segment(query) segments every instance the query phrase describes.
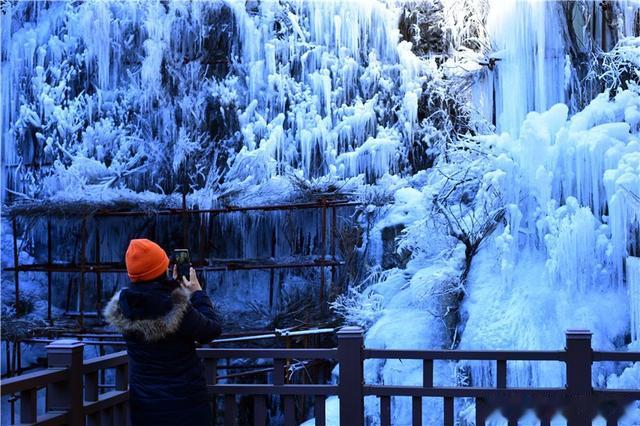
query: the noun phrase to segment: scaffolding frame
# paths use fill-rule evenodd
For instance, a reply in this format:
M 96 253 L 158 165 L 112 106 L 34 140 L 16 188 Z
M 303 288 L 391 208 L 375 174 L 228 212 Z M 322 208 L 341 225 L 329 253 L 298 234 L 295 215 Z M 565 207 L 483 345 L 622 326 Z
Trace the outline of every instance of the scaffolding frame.
M 99 317 L 102 305 L 102 273 L 126 273 L 125 263 L 100 262 L 100 225 L 96 220 L 95 263 L 87 262 L 86 253 L 88 241 L 87 222 L 89 218 L 139 216 L 143 217 L 172 216 L 181 216 L 183 229 L 182 242 L 184 247 L 188 247 L 189 218 L 195 215 L 211 214 L 215 215 L 239 212 L 260 211 L 286 211 L 312 209 L 321 209 L 321 256 L 311 256 L 311 260 L 301 261 L 285 261 L 276 259 L 272 262 L 254 261 L 247 259 L 222 259 L 211 264 L 203 260 L 192 262 L 195 269 L 202 271 L 230 271 L 263 269 L 270 271 L 269 286 L 269 307 L 273 306 L 273 298 L 276 269 L 299 268 L 320 268 L 319 306 L 325 305 L 326 269 L 330 267 L 330 289 L 334 289 L 336 281 L 336 267 L 345 264 L 336 258 L 336 242 L 337 208 L 360 206 L 359 202 L 322 197 L 313 202 L 242 206 L 229 205 L 221 208 L 205 209 L 188 209 L 186 201 L 186 194 L 182 194 L 182 208 L 165 209 L 154 211 L 128 211 L 100 209 L 92 213 L 81 216 L 80 238 L 81 242 L 80 262 L 54 263 L 52 258 L 51 217 L 47 218 L 47 263 L 41 263 L 21 265 L 19 261 L 17 215 L 12 217 L 14 266 L 4 270 L 14 272 L 15 298 L 15 307 L 20 304 L 20 272 L 43 272 L 47 274 L 47 321 L 53 326 L 52 307 L 52 289 L 53 273 L 80 273 L 78 288 L 79 296 L 77 313 L 69 310 L 72 281 L 67 284 L 67 303 L 65 315 L 69 317 L 77 317 L 80 330 L 84 330 L 84 317 Z M 86 273 L 96 274 L 96 304 L 94 312 L 85 310 Z M 275 256 L 275 231 L 272 237 L 272 246 L 271 257 Z M 205 247 L 201 238 L 199 250 L 204 259 Z M 329 249 L 327 254 L 327 232 L 329 236 Z M 331 218 L 327 217 L 331 209 Z

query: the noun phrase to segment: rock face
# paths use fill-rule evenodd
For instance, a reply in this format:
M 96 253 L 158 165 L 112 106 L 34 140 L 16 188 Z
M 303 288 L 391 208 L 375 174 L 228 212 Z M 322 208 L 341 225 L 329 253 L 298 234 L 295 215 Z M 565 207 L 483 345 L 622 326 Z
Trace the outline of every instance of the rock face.
M 401 234 L 405 226 L 400 225 L 384 228 L 381 235 L 383 247 L 382 250 L 382 263 L 381 265 L 384 270 L 397 267 L 401 268 L 405 267 L 410 255 L 406 253 L 402 254 L 398 253 L 398 238 Z

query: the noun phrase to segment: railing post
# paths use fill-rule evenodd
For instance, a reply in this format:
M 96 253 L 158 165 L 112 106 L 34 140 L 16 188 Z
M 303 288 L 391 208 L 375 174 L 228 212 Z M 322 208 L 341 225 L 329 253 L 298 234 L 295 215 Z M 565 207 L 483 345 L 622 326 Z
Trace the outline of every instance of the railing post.
M 566 350 L 567 354 L 566 365 L 566 374 L 568 401 L 566 416 L 568 426 L 580 426 L 591 424 L 592 420 L 591 410 L 592 400 L 591 367 L 592 365 L 591 332 L 587 330 L 567 330 L 566 335 Z
M 339 376 L 339 385 L 340 425 L 361 426 L 364 424 L 364 409 L 363 386 L 364 382 L 363 367 L 363 332 L 361 328 L 357 327 L 343 327 L 337 332 L 338 348 Z
M 75 340 L 64 339 L 55 341 L 50 344 L 46 347 L 49 368 L 69 368 L 69 373 L 68 380 L 61 382 L 52 384 L 47 387 L 47 407 L 48 411 L 65 411 L 69 412 L 68 423 L 71 426 L 79 426 L 84 425 L 83 388 L 83 349 L 84 345 L 80 342 Z

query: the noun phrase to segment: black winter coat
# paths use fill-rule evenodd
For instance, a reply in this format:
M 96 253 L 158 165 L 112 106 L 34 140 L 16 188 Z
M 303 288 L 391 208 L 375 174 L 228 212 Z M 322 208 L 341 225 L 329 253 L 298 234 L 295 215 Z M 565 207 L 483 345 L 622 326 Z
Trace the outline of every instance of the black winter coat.
M 212 425 L 211 407 L 208 400 L 203 364 L 196 354 L 196 342 L 205 343 L 217 337 L 221 332 L 220 321 L 208 296 L 204 291 L 196 291 L 190 295 L 183 289 L 172 286 L 167 282 L 147 282 L 135 284 L 117 293 L 105 308 L 105 319 L 122 332 L 126 341 L 129 361 L 131 425 Z

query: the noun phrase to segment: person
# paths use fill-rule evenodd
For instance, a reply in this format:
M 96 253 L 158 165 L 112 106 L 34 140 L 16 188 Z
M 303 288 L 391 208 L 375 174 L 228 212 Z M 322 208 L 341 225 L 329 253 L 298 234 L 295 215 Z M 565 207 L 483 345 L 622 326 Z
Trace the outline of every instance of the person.
M 146 239 L 134 239 L 130 243 L 125 256 L 126 269 L 132 283 L 129 287 L 116 293 L 104 309 L 104 317 L 109 323 L 123 334 L 128 352 L 129 366 L 130 418 L 132 425 L 212 425 L 211 405 L 208 397 L 203 365 L 196 353 L 196 342 L 207 343 L 221 334 L 221 322 L 208 296 L 202 289 L 193 268 L 188 279 L 183 276 L 181 282 L 177 282 L 175 266 L 171 278 L 168 270 L 169 260 L 164 250 L 158 244 Z

